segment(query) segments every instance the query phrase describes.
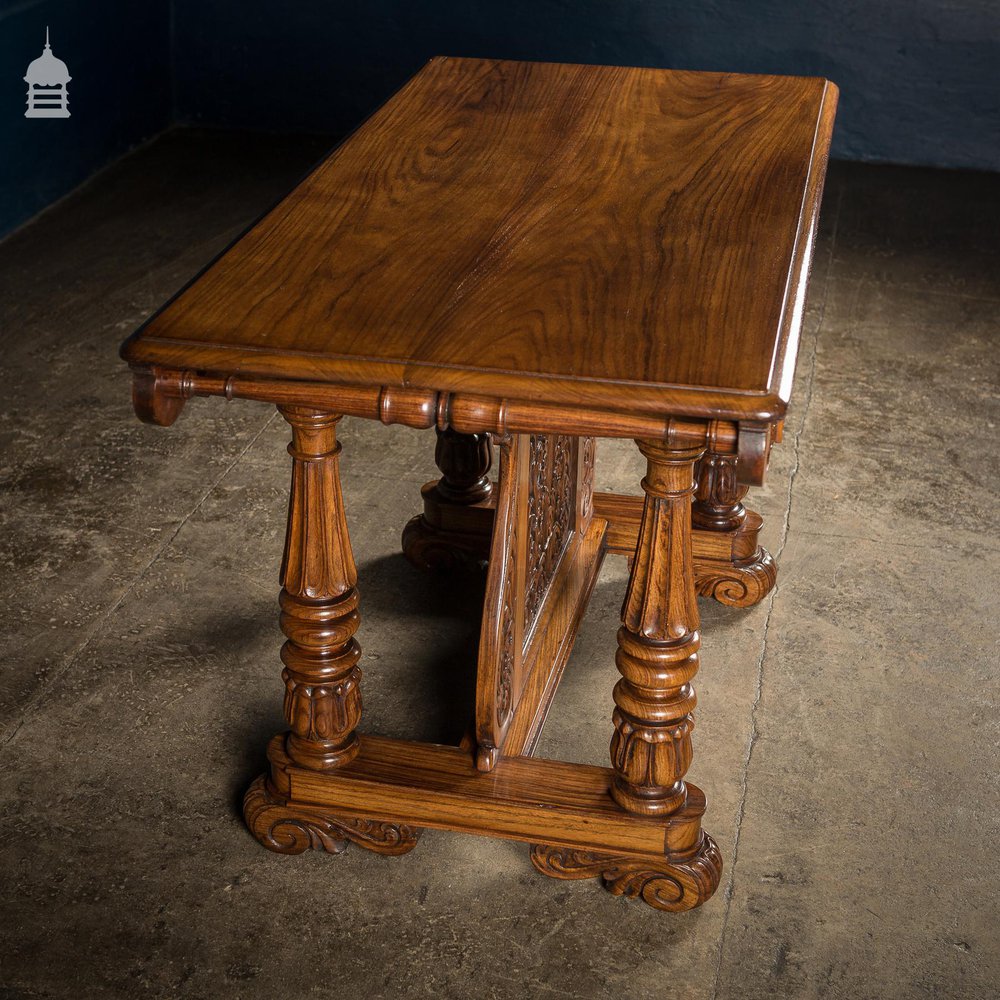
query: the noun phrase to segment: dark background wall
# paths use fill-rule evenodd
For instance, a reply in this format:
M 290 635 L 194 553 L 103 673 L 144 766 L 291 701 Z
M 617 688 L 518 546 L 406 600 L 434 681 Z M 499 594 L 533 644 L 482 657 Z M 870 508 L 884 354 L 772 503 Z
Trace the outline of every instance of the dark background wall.
M 134 145 L 164 129 L 171 120 L 169 0 L 101 0 L 0 0 L 0 235 L 24 221 Z M 27 84 L 23 79 L 29 62 L 41 54 L 44 44 L 48 25 L 53 55 L 65 61 L 72 78 L 68 88 L 70 119 L 25 119 Z
M 177 115 L 183 121 L 271 128 L 339 131 L 353 124 L 434 54 L 463 55 L 828 76 L 842 88 L 834 154 L 844 158 L 1000 170 L 1000 0 L 584 0 L 367 0 L 363 3 L 301 2 L 288 6 L 251 0 L 175 0 L 174 65 Z
M 352 128 L 433 54 L 572 61 L 828 76 L 842 88 L 833 155 L 845 158 L 1000 171 L 1000 0 L 647 0 L 301 0 L 296 4 L 243 0 L 26 0 L 0 0 L 0 149 L 0 233 L 11 228 L 126 149 L 174 121 L 189 124 L 340 135 Z M 52 26 L 53 51 L 70 65 L 71 120 L 25 121 L 23 69 L 41 50 L 46 22 Z

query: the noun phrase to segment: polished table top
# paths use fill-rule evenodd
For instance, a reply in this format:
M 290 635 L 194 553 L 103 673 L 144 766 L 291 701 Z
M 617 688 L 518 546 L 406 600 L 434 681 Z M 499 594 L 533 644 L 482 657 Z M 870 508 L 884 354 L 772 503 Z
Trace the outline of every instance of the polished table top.
M 727 419 L 780 420 L 789 396 L 808 269 L 838 91 L 821 79 L 446 58 L 429 63 L 297 187 L 146 324 L 122 349 L 127 361 L 223 374 L 472 392 L 499 397 Z

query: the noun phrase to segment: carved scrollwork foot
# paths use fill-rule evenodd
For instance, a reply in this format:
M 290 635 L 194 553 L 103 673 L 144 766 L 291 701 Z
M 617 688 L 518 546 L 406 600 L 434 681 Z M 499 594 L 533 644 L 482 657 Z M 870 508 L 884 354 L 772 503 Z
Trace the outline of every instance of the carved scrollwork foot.
M 721 853 L 712 838 L 703 833 L 699 848 L 693 855 L 683 860 L 655 859 L 611 854 L 537 844 L 531 846 L 531 861 L 536 869 L 547 876 L 563 879 L 601 878 L 604 885 L 612 894 L 641 899 L 653 908 L 670 912 L 680 912 L 699 906 L 712 896 L 719 884 L 723 867 Z
M 768 551 L 759 547 L 754 556 L 749 560 L 731 563 L 720 563 L 717 569 L 703 564 L 696 575 L 696 587 L 699 595 L 712 598 L 727 606 L 744 608 L 758 604 L 774 588 L 777 576 L 777 565 Z
M 422 831 L 402 824 L 332 816 L 324 811 L 291 804 L 273 792 L 265 775 L 261 775 L 250 785 L 244 798 L 243 808 L 246 824 L 256 839 L 269 850 L 285 854 L 299 854 L 310 849 L 336 854 L 343 852 L 350 842 L 383 855 L 403 855 L 414 848 Z

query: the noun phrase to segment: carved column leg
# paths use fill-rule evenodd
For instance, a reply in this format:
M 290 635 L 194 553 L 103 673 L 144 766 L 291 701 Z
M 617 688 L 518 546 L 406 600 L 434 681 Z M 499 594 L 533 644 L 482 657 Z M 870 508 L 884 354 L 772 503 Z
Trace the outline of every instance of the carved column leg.
M 285 689 L 284 712 L 290 728 L 286 743 L 287 756 L 296 764 L 316 770 L 329 770 L 354 758 L 360 748 L 355 730 L 361 717 L 360 648 L 354 637 L 359 624 L 356 570 L 347 530 L 338 469 L 341 446 L 336 440 L 337 415 L 288 407 L 280 411 L 292 426 L 293 440 L 289 447 L 293 468 L 285 547 L 281 571 L 280 622 L 287 639 L 281 651 Z
M 463 434 L 450 429 L 437 431 L 435 461 L 442 474 L 438 481 L 426 484 L 422 489 L 424 512 L 410 520 L 403 531 L 402 544 L 404 556 L 419 569 L 450 570 L 462 564 L 486 562 L 489 555 L 494 514 L 492 497 L 493 485 L 488 475 L 492 462 L 492 445 L 488 433 Z
M 700 641 L 691 544 L 691 499 L 695 489 L 694 466 L 699 450 L 674 450 L 664 441 L 644 440 L 636 442 L 647 460 L 647 473 L 642 483 L 645 499 L 637 546 L 623 607 L 616 662 L 622 676 L 614 690 L 611 797 L 624 809 L 640 818 L 664 820 L 665 854 L 654 858 L 565 849 L 534 844 L 531 857 L 536 868 L 551 876 L 566 879 L 600 876 L 611 893 L 638 896 L 655 908 L 673 911 L 694 908 L 709 898 L 718 886 L 722 868 L 721 856 L 713 840 L 700 829 L 705 802 L 703 792 L 683 780 L 692 758 L 691 737 L 695 696 L 691 682 L 697 671 Z
M 616 774 L 611 794 L 624 809 L 647 817 L 671 814 L 684 804 L 686 793 L 683 777 L 691 761 L 691 714 L 696 702 L 691 682 L 697 670 L 700 639 L 690 540 L 691 497 L 694 491 L 693 464 L 699 452 L 670 450 L 662 441 L 639 441 L 639 447 L 647 459 L 647 474 L 642 483 L 646 496 L 636 554 L 623 607 L 616 662 L 622 677 L 614 689 L 615 712 L 611 756 Z
M 289 450 L 293 463 L 286 538 L 281 570 L 280 623 L 287 640 L 281 650 L 285 690 L 284 713 L 290 731 L 269 748 L 270 778 L 260 777 L 247 792 L 243 811 L 253 834 L 267 847 L 286 853 L 298 853 L 310 846 L 338 853 L 351 840 L 384 853 L 401 853 L 415 845 L 417 831 L 363 820 L 342 819 L 288 802 L 290 783 L 286 768 L 294 766 L 325 772 L 349 763 L 360 750 L 356 729 L 361 717 L 360 648 L 354 637 L 359 624 L 357 576 L 347 529 L 338 469 L 341 446 L 335 438 L 338 415 L 300 407 L 279 408 L 293 429 Z
M 747 510 L 742 502 L 749 489 L 737 481 L 737 456 L 707 452 L 697 466 L 697 486 L 691 514 L 693 527 L 712 536 L 717 555 L 700 559 L 696 584 L 699 595 L 711 597 L 729 606 L 746 607 L 758 603 L 772 590 L 776 582 L 777 568 L 772 556 L 756 542 L 763 521 L 756 512 Z

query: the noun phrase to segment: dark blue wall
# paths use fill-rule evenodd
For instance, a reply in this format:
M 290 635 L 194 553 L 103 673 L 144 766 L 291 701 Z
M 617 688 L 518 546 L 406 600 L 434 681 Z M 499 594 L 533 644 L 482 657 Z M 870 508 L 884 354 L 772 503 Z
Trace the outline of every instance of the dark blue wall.
M 87 0 L 0 0 L 0 236 L 63 195 L 130 147 L 162 130 L 171 120 L 169 37 L 169 1 Z M 68 86 L 70 119 L 25 119 L 27 84 L 22 80 L 29 62 L 41 54 L 48 24 L 53 54 L 66 63 L 72 78 Z
M 1000 0 L 621 0 L 372 0 L 345 2 L 306 0 L 287 5 L 257 0 L 174 0 L 176 114 L 181 121 L 266 129 L 341 132 L 355 124 L 433 54 L 446 54 L 828 76 L 842 88 L 834 154 L 845 158 L 1000 170 Z
M 829 76 L 843 92 L 833 153 L 851 159 L 1000 170 L 1000 0 L 541 0 L 299 0 L 298 4 L 239 0 L 0 0 L 0 235 L 68 191 L 125 150 L 175 121 L 228 127 L 341 134 L 352 128 L 433 54 L 572 61 Z M 46 23 L 51 27 L 53 50 L 70 68 L 70 120 L 25 120 L 25 68 L 41 51 Z

